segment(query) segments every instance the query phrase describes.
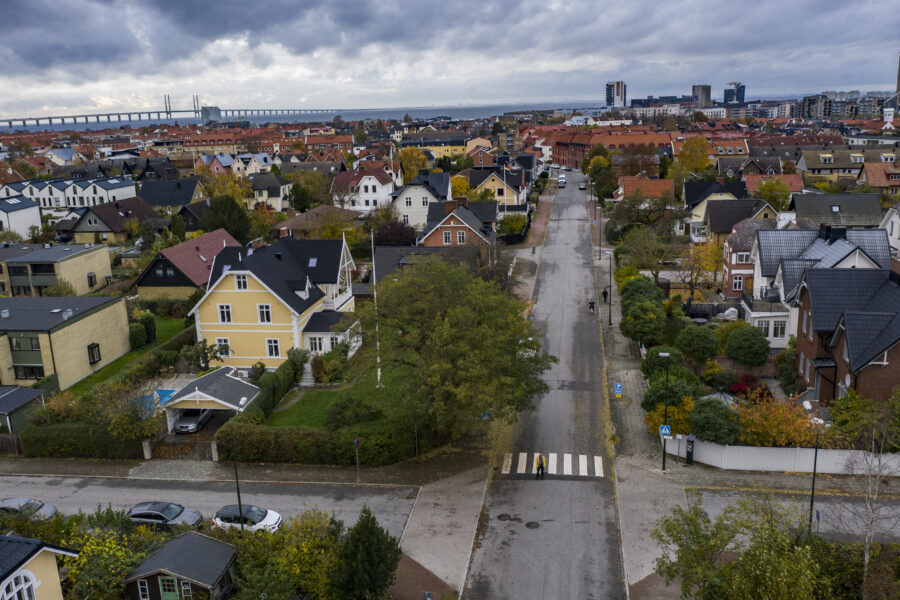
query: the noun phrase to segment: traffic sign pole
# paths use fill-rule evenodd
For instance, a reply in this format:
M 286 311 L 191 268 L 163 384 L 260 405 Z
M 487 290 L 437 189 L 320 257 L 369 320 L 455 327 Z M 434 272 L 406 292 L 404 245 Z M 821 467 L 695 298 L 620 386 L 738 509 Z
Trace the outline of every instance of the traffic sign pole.
M 357 468 L 357 476 L 356 480 L 358 484 L 360 481 L 360 477 L 359 454 L 359 450 L 358 452 L 359 444 L 359 440 L 357 437 L 355 440 L 356 466 Z

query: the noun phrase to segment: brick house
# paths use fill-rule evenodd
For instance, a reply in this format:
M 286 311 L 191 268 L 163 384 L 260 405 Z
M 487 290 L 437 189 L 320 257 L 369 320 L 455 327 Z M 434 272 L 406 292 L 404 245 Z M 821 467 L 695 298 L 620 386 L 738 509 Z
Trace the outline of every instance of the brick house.
M 496 241 L 496 226 L 497 202 L 482 202 L 469 204 L 465 199 L 460 202 L 452 201 L 432 205 L 429 211 L 429 224 L 424 235 L 418 240 L 418 245 L 428 247 L 463 246 L 479 246 L 492 249 Z
M 739 298 L 744 290 L 753 290 L 754 263 L 751 257 L 751 253 L 756 236 L 756 232 L 763 229 L 770 230 L 775 229 L 777 223 L 775 219 L 760 219 L 749 217 L 734 225 L 731 232 L 725 239 L 723 247 L 723 283 L 722 292 L 726 297 Z
M 797 366 L 802 380 L 814 390 L 815 399 L 825 405 L 853 389 L 863 397 L 886 402 L 893 387 L 900 384 L 900 373 L 890 366 L 900 363 L 900 276 L 888 269 L 808 269 L 794 301 L 799 308 L 797 332 Z

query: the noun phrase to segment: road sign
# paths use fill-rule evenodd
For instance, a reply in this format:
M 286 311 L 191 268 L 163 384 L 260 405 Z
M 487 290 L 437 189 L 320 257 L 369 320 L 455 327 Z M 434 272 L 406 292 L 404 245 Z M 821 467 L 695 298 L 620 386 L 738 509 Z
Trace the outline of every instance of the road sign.
M 594 219 L 593 221 L 593 225 L 595 228 L 598 224 L 598 223 L 597 219 Z
M 618 398 L 622 398 L 623 388 L 621 383 L 616 383 L 615 388 L 615 396 Z
M 670 436 L 671 434 L 671 426 L 666 424 L 664 424 L 659 426 L 659 434 L 662 436 Z
M 491 412 L 487 412 L 485 411 L 486 412 L 482 412 L 482 420 L 485 421 L 489 420 L 492 418 L 492 414 Z
M 359 448 L 359 440 L 357 437 L 355 440 L 355 447 Z

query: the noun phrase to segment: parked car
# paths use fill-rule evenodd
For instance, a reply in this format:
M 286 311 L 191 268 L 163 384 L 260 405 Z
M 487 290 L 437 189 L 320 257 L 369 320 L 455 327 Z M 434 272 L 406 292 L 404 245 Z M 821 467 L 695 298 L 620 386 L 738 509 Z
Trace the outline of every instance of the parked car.
M 184 525 L 199 528 L 202 524 L 203 518 L 201 513 L 195 509 L 187 508 L 175 503 L 155 501 L 138 503 L 127 512 L 127 516 L 133 523 L 147 525 L 158 528 L 164 528 L 176 525 Z
M 565 180 L 561 180 L 558 185 L 559 188 L 565 188 L 566 186 L 566 182 Z
M 553 163 L 552 165 L 551 163 L 551 168 L 555 169 L 559 169 L 560 167 L 560 165 Z
M 0 500 L 0 512 L 20 514 L 31 517 L 43 520 L 49 519 L 58 513 L 57 508 L 52 505 L 46 504 L 38 500 L 24 497 L 14 497 Z
M 582 190 L 586 190 L 586 183 L 583 182 L 579 184 L 579 189 Z
M 572 170 L 571 166 L 566 166 L 564 167 L 565 171 L 572 171 Z
M 176 421 L 174 428 L 175 432 L 180 433 L 193 433 L 199 431 L 205 423 L 211 419 L 214 412 L 210 409 L 188 409 L 183 411 Z
M 253 505 L 242 505 L 242 517 L 237 504 L 223 506 L 216 514 L 213 520 L 214 525 L 223 528 L 239 528 L 243 519 L 244 528 L 253 531 L 267 530 L 271 532 L 277 531 L 282 526 L 282 518 L 279 513 Z

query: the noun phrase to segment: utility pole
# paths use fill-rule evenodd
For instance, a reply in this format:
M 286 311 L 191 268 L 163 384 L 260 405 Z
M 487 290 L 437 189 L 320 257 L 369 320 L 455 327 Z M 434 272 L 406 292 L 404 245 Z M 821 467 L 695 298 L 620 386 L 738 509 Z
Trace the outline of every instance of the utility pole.
M 240 523 L 241 531 L 244 532 L 244 517 L 239 484 L 237 458 L 236 458 L 234 429 L 231 426 L 232 455 L 234 472 Z

